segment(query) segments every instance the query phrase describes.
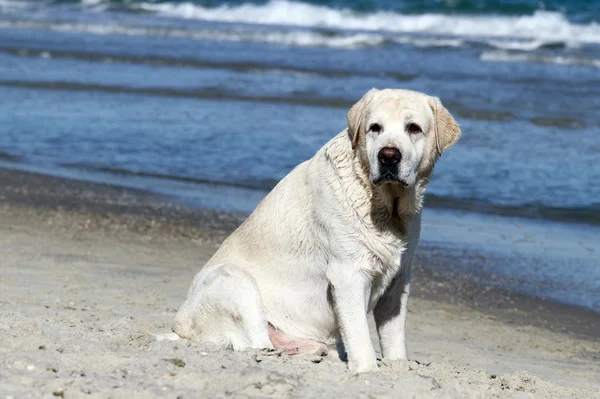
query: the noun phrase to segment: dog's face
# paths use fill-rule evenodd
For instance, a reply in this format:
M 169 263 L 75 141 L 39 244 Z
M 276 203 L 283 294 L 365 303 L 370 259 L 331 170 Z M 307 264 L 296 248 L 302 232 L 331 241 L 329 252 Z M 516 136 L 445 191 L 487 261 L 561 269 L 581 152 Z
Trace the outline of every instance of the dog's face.
M 458 125 L 438 99 L 421 93 L 405 90 L 378 90 L 374 89 L 365 94 L 361 100 L 353 106 L 348 115 L 348 126 L 353 148 L 359 151 L 360 158 L 368 165 L 369 179 L 374 186 L 386 183 L 397 184 L 405 187 L 414 186 L 418 180 L 429 176 L 439 155 L 458 140 L 460 133 Z

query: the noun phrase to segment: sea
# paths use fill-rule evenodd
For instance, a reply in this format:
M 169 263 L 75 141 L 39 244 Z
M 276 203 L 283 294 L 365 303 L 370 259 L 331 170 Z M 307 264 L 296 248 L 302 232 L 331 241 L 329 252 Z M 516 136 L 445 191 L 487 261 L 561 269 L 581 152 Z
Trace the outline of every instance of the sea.
M 476 281 L 600 311 L 600 2 L 584 0 L 308 0 L 232 1 L 212 0 L 165 1 L 111 0 L 0 0 L 0 166 L 153 191 L 190 206 L 249 213 L 274 185 L 296 165 L 309 158 L 326 142 L 345 127 L 347 109 L 371 88 L 407 88 L 438 96 L 462 126 L 462 139 L 441 158 L 428 189 L 422 239 L 423 245 L 467 248 L 497 255 L 493 273 L 476 267 L 468 271 Z

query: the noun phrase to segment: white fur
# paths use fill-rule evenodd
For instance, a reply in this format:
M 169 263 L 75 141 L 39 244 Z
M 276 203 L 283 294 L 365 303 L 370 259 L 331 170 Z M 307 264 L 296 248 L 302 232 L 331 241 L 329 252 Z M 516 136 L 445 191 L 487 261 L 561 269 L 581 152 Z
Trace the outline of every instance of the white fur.
M 267 329 L 268 323 L 291 336 L 332 344 L 341 340 L 347 352 L 350 370 L 354 372 L 375 371 L 377 367 L 375 354 L 369 335 L 366 314 L 374 310 L 384 357 L 392 359 L 406 359 L 405 329 L 406 305 L 409 294 L 411 263 L 419 238 L 422 196 L 432 165 L 427 164 L 435 161 L 435 109 L 430 106 L 432 99 L 424 94 L 401 90 L 371 90 L 361 101 L 360 116 L 354 108 L 349 115 L 361 119 L 360 130 L 353 125 L 333 138 L 311 159 L 299 165 L 275 187 L 243 224 L 227 239 L 194 279 L 186 300 L 176 315 L 173 331 L 181 337 L 213 342 L 239 350 L 247 348 L 272 348 Z M 386 145 L 400 148 L 403 157 L 398 171 L 409 187 L 394 183 L 372 184 L 377 177 L 377 152 Z M 409 120 L 419 123 L 424 131 L 418 135 L 409 135 L 404 129 Z M 373 120 L 384 126 L 381 134 L 368 133 L 366 129 Z M 420 169 L 430 167 L 421 177 Z M 353 149 L 353 138 L 358 145 Z
M 417 123 L 426 133 L 430 128 L 432 119 L 432 111 L 428 104 L 421 101 L 414 101 L 414 96 L 407 96 L 398 101 L 390 102 L 386 97 L 371 102 L 370 107 L 375 110 L 369 114 L 365 121 L 366 129 L 375 122 L 384 128 L 378 133 L 366 132 L 366 144 L 370 167 L 370 178 L 373 183 L 379 176 L 379 167 L 377 161 L 377 156 L 380 150 L 385 147 L 392 147 L 402 149 L 402 160 L 400 166 L 400 178 L 410 185 L 415 185 L 419 164 L 425 150 L 426 138 L 424 134 L 410 134 L 405 131 L 407 122 Z

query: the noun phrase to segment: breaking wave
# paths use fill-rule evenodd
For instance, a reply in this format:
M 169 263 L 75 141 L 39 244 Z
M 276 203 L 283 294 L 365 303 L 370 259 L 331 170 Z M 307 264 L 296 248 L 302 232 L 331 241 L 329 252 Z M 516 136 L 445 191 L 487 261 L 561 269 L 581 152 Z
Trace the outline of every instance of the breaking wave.
M 598 23 L 579 24 L 569 21 L 563 14 L 553 11 L 536 11 L 532 15 L 510 16 L 484 15 L 455 15 L 428 13 L 420 14 L 403 14 L 391 11 L 377 11 L 369 13 L 362 13 L 346 8 L 335 8 L 286 0 L 272 0 L 265 4 L 246 3 L 234 6 L 228 5 L 221 5 L 217 7 L 207 7 L 189 2 L 183 3 L 144 3 L 132 4 L 130 8 L 155 13 L 162 16 L 211 21 L 269 25 L 294 26 L 372 31 L 380 31 L 465 36 L 508 37 L 534 39 L 546 42 L 577 42 L 600 43 L 600 27 Z

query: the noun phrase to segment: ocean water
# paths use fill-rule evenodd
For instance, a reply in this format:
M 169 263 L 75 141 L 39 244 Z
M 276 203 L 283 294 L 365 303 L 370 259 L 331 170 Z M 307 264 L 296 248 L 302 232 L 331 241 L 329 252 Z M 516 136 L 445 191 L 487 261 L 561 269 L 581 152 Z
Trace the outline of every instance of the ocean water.
M 587 1 L 487 0 L 374 0 L 272 1 L 0 0 L 0 165 L 154 190 L 192 205 L 247 212 L 294 166 L 313 155 L 320 146 L 345 127 L 346 110 L 370 88 L 403 87 L 439 96 L 462 126 L 462 140 L 442 157 L 428 190 L 427 205 L 432 209 L 457 210 L 477 219 L 489 214 L 537 220 L 551 232 L 559 225 L 566 233 L 554 240 L 580 240 L 581 247 L 564 245 L 566 253 L 586 254 L 577 284 L 549 290 L 549 296 L 600 310 L 600 2 Z M 571 263 L 558 260 L 539 275 L 558 283 L 570 279 Z M 451 239 L 430 223 L 427 236 Z M 585 300 L 562 293 L 579 291 Z M 540 257 L 547 251 L 547 245 L 538 247 Z M 531 291 L 523 282 L 516 289 Z M 509 231 L 519 223 L 508 221 Z

